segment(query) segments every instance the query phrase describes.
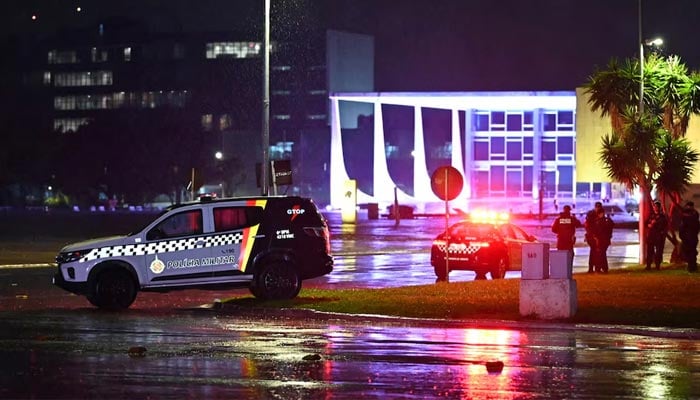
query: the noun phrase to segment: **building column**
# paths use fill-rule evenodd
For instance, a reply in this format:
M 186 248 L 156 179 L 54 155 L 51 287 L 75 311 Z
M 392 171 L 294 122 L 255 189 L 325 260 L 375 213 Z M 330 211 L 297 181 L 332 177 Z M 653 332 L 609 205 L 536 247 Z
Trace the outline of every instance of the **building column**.
M 339 207 L 343 203 L 344 193 L 344 184 L 349 178 L 345 165 L 344 159 L 341 130 L 341 124 L 339 112 L 339 99 L 331 97 L 331 105 L 330 109 L 331 113 L 331 140 L 330 144 L 331 148 L 330 161 L 330 202 L 333 207 Z
M 422 116 L 422 108 L 419 106 L 414 106 L 414 149 L 413 153 L 414 191 L 415 200 L 419 202 L 424 201 L 436 201 L 440 200 L 436 196 L 432 195 L 432 190 L 429 172 L 427 168 L 424 135 Z
M 374 132 L 373 173 L 373 201 L 376 202 L 389 200 L 394 198 L 394 187 L 396 186 L 389 174 L 386 155 L 384 133 L 383 127 L 382 104 L 377 100 L 374 101 Z
M 463 144 L 464 144 L 464 177 L 465 181 L 463 194 L 466 199 L 472 198 L 472 192 L 471 188 L 472 184 L 474 159 L 473 152 L 474 134 L 472 120 L 473 122 L 474 109 L 467 109 L 465 112 L 465 128 Z
M 540 189 L 544 189 L 542 186 L 542 178 L 544 173 L 542 159 L 542 141 L 544 129 L 544 113 L 542 108 L 533 109 L 533 130 L 534 128 L 533 136 L 533 163 L 532 174 L 533 188 L 532 193 L 533 199 L 539 199 L 540 193 Z

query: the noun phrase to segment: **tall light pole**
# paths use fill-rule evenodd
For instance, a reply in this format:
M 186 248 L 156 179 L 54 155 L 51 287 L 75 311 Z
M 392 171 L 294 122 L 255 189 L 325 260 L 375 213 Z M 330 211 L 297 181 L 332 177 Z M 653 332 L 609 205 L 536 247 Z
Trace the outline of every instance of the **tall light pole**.
M 262 190 L 262 195 L 268 196 L 268 179 L 269 157 L 269 110 L 270 106 L 269 93 L 269 79 L 270 31 L 270 0 L 264 0 L 264 31 L 263 54 L 263 108 L 262 137 L 262 150 L 263 158 L 260 171 L 261 176 L 260 179 Z

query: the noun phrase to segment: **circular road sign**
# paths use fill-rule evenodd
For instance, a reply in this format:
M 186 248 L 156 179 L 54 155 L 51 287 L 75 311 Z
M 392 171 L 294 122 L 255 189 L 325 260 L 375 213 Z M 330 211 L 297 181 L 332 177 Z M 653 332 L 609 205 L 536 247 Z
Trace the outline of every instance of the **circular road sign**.
M 431 175 L 431 187 L 436 196 L 442 200 L 446 201 L 450 201 L 456 198 L 461 193 L 463 186 L 463 178 L 460 172 L 455 168 L 451 166 L 441 166 Z

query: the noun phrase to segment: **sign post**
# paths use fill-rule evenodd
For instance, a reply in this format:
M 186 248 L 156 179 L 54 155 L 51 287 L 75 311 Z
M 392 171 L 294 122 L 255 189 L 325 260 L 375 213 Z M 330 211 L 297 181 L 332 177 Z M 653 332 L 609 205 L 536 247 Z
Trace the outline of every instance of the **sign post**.
M 449 249 L 450 245 L 449 224 L 449 201 L 453 200 L 461 193 L 463 186 L 463 178 L 460 172 L 455 168 L 451 166 L 441 166 L 431 175 L 431 186 L 434 193 L 440 199 L 445 201 L 445 239 L 446 243 L 445 256 L 445 280 L 449 283 Z

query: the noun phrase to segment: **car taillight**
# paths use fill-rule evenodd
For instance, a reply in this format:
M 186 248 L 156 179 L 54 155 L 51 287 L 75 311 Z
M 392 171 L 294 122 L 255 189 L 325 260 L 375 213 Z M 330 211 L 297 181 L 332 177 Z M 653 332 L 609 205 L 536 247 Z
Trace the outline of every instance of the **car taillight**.
M 327 227 L 304 227 L 303 230 L 308 236 L 315 237 L 323 238 L 325 242 L 326 250 L 327 253 L 330 254 L 331 247 L 330 246 L 330 233 Z

